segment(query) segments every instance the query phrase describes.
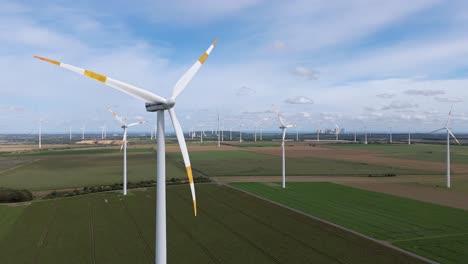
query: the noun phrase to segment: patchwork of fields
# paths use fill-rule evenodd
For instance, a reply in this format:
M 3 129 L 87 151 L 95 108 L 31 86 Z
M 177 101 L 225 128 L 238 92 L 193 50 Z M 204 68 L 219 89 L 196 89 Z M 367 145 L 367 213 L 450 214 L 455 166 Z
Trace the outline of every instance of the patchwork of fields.
M 442 263 L 461 263 L 468 258 L 468 211 L 431 204 L 389 195 L 361 190 L 330 183 L 288 183 L 286 191 L 282 189 L 279 184 L 245 183 L 231 183 L 235 187 L 241 189 L 332 222 L 378 239 L 387 241 L 393 244 Z
M 210 184 L 199 184 L 197 188 L 199 203 L 199 215 L 195 218 L 192 213 L 191 202 L 188 186 L 174 186 L 168 188 L 168 263 L 350 263 L 419 263 L 419 260 L 363 238 L 341 230 L 227 187 Z M 152 263 L 154 256 L 155 193 L 153 188 L 132 192 L 130 196 L 124 197 L 116 193 L 105 193 L 39 202 L 15 212 L 16 222 L 8 226 L 0 225 L 0 248 L 5 249 L 0 256 L 0 263 Z M 13 208 L 1 207 L 0 223 L 6 222 L 4 218 Z
M 168 254 L 170 263 L 336 263 L 417 263 L 419 260 L 398 251 L 231 188 L 214 184 L 198 184 L 196 188 L 200 215 L 194 219 L 188 186 L 168 186 Z M 155 201 L 154 188 L 134 190 L 126 197 L 113 192 L 34 202 L 30 205 L 12 207 L 0 206 L 0 248 L 7 248 L 7 254 L 0 254 L 0 263 L 151 263 L 154 258 L 154 227 Z M 231 183 L 236 187 L 329 221 L 443 263 L 457 263 L 468 257 L 464 249 L 468 248 L 468 211 L 419 202 L 413 200 L 326 183 L 302 183 L 289 183 L 286 192 L 274 183 Z M 417 188 L 418 184 L 433 184 L 435 179 L 444 183 L 443 175 L 438 171 L 414 164 L 400 166 L 398 159 L 405 161 L 405 155 L 425 155 L 419 153 L 442 153 L 439 146 L 392 146 L 343 144 L 313 148 L 309 146 L 289 148 L 286 171 L 288 176 L 299 178 L 339 178 L 351 182 L 403 182 Z M 35 191 L 74 188 L 118 183 L 122 182 L 122 153 L 117 149 L 67 149 L 15 154 L 0 155 L 0 187 L 25 188 Z M 234 178 L 238 176 L 278 180 L 281 172 L 281 159 L 273 142 L 257 148 L 226 147 L 221 151 L 212 146 L 193 146 L 190 154 L 195 176 Z M 131 148 L 128 154 L 128 181 L 155 180 L 155 154 L 152 148 Z M 371 154 L 397 158 L 390 165 L 371 161 L 341 159 L 323 151 L 336 151 L 364 148 Z M 167 178 L 186 178 L 181 156 L 177 149 L 169 146 L 166 160 Z M 463 191 L 465 180 L 460 174 L 453 177 L 455 189 Z M 455 148 L 461 158 L 465 149 Z

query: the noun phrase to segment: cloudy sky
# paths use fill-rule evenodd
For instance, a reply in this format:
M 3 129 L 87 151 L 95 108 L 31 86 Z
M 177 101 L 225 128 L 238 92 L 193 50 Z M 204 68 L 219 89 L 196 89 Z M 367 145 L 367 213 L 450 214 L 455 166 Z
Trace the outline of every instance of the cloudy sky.
M 428 0 L 365 0 L 343 1 L 307 0 L 278 1 L 256 0 L 218 1 L 212 0 L 184 1 L 180 0 L 164 1 L 155 0 L 75 1 L 30 1 L 2 0 L 0 4 L 0 133 L 18 132 L 35 133 L 39 119 L 45 118 L 48 122 L 43 129 L 47 132 L 67 131 L 70 125 L 77 131 L 83 124 L 96 132 L 104 123 L 112 130 L 119 128 L 105 108 L 106 104 L 130 120 L 143 119 L 155 124 L 155 114 L 146 112 L 142 102 L 95 81 L 32 58 L 39 55 L 98 72 L 141 87 L 162 96 L 169 96 L 176 81 L 198 58 L 215 38 L 219 38 L 218 44 L 198 74 L 177 101 L 176 110 L 184 129 L 216 126 L 216 110 L 220 113 L 225 127 L 252 129 L 257 125 L 265 129 L 273 129 L 278 126 L 271 109 L 279 109 L 290 123 L 298 124 L 300 130 L 312 130 L 339 125 L 349 130 L 362 130 L 365 125 L 378 132 L 386 129 L 424 131 L 437 128 L 444 124 L 449 109 L 453 105 L 453 131 L 462 132 L 468 130 L 468 2 Z M 135 130 L 149 130 L 148 125 Z

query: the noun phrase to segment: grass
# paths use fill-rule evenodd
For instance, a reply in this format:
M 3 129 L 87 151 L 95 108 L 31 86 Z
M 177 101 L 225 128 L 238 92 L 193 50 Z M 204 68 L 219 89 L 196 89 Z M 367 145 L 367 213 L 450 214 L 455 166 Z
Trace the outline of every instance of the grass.
M 279 185 L 273 184 L 249 183 L 231 183 L 235 187 L 250 192 L 340 225 L 381 240 L 392 242 L 398 246 L 443 263 L 461 263 L 468 258 L 468 235 L 468 211 L 431 204 L 389 195 L 361 190 L 330 183 L 288 183 L 286 190 L 281 189 Z M 443 241 L 441 236 L 446 237 Z
M 272 155 L 243 151 L 225 151 L 221 152 L 215 151 L 206 151 L 202 152 L 191 152 L 191 156 L 193 167 L 207 175 L 212 176 L 277 176 L 281 174 L 281 157 Z M 337 160 L 308 157 L 306 158 L 287 158 L 286 165 L 286 170 L 288 175 L 300 176 L 317 175 L 339 175 L 360 176 L 392 174 L 398 175 L 405 174 L 424 174 L 429 172 L 421 170 L 401 168 L 388 166 L 376 165 L 360 162 L 339 161 Z M 172 159 L 182 160 L 176 156 L 169 153 L 168 157 Z
M 195 219 L 193 215 L 191 199 L 188 186 L 174 186 L 167 189 L 167 201 L 168 263 L 344 263 L 419 263 L 419 261 L 389 248 L 341 230 L 227 187 L 210 184 L 201 184 L 196 187 L 199 203 L 199 214 Z M 24 208 L 21 216 L 11 225 L 7 227 L 0 225 L 0 230 L 6 234 L 0 238 L 0 263 L 154 263 L 155 189 L 132 191 L 125 197 L 112 192 L 69 198 L 38 202 Z M 8 208 L 2 214 L 9 214 L 13 208 Z
M 24 188 L 36 191 L 41 190 L 46 190 L 70 188 L 98 185 L 110 184 L 122 182 L 123 167 L 122 154 L 103 155 L 95 154 L 84 155 L 40 156 L 38 161 L 0 174 L 0 186 L 14 188 Z M 145 180 L 155 180 L 156 162 L 155 153 L 147 152 L 141 153 L 127 153 L 128 180 L 135 182 Z M 168 160 L 166 164 L 167 174 L 167 179 L 174 178 L 185 178 L 186 176 L 184 171 L 179 164 L 175 161 Z

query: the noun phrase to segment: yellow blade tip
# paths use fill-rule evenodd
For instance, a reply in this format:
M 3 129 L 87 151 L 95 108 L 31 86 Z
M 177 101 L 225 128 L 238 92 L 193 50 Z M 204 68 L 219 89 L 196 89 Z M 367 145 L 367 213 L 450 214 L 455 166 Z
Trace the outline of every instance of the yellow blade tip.
M 197 211 L 196 200 L 193 200 L 194 211 L 194 215 L 197 216 Z
M 217 44 L 218 40 L 218 38 L 217 38 L 213 41 L 212 45 L 215 46 Z
M 48 62 L 56 65 L 60 65 L 60 62 L 53 60 L 38 56 L 34 56 L 34 58 Z

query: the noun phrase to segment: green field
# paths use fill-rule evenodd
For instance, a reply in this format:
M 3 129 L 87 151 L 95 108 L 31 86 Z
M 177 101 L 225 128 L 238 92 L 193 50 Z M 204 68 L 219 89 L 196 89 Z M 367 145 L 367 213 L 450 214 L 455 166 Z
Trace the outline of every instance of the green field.
M 390 242 L 398 246 L 443 263 L 463 263 L 468 257 L 468 211 L 431 204 L 389 195 L 361 190 L 330 183 L 288 183 L 285 191 L 278 184 L 246 183 L 232 183 L 233 186 L 318 217 L 378 239 Z
M 34 156 L 37 161 L 15 169 L 0 173 L 0 186 L 14 188 L 24 188 L 32 190 L 45 190 L 71 188 L 89 186 L 118 183 L 122 182 L 123 166 L 123 156 L 119 153 L 111 154 L 66 155 L 58 156 L 54 155 Z M 156 176 L 156 154 L 153 152 L 141 152 L 135 153 L 131 152 L 127 154 L 128 181 L 136 182 L 144 180 L 155 180 Z M 175 161 L 168 160 L 166 164 L 167 174 L 167 179 L 176 178 L 187 178 L 182 166 Z
M 310 218 L 224 186 L 209 184 L 198 184 L 197 191 L 200 216 L 194 217 L 188 185 L 168 186 L 168 263 L 360 263 L 420 263 L 420 261 L 371 241 L 314 220 Z M 113 192 L 36 202 L 20 209 L 11 207 L 0 207 L 0 247 L 3 251 L 0 255 L 0 263 L 154 263 L 154 253 L 155 189 L 151 188 L 144 190 L 133 190 L 125 197 Z
M 114 149 L 89 149 L 87 150 L 70 150 L 48 151 L 14 155 L 6 155 L 0 156 L 0 186 L 14 188 L 26 188 L 34 191 L 73 188 L 119 183 L 122 181 L 122 154 Z M 191 162 L 197 177 L 197 171 L 208 176 L 278 176 L 281 172 L 281 157 L 245 151 L 196 151 L 190 153 Z M 398 175 L 417 174 L 425 174 L 429 172 L 419 170 L 327 159 L 313 158 L 287 158 L 287 174 L 300 176 L 311 175 L 319 175 L 360 176 L 392 174 Z M 142 149 L 135 148 L 127 154 L 128 174 L 128 180 L 132 182 L 155 179 L 156 163 L 156 155 L 150 148 Z M 167 179 L 176 178 L 186 178 L 182 157 L 178 151 L 173 153 L 167 153 Z
M 405 159 L 439 162 L 445 163 L 446 159 L 446 145 L 408 145 L 400 144 L 402 145 L 394 144 L 393 145 L 387 144 L 370 144 L 366 145 L 362 144 L 336 144 L 332 147 L 344 148 L 363 149 L 384 152 L 384 156 Z M 451 162 L 453 163 L 466 164 L 468 157 L 468 147 L 465 146 L 451 145 Z
M 192 152 L 191 156 L 193 168 L 209 176 L 276 176 L 281 175 L 281 157 L 272 155 L 256 153 L 245 151 L 225 151 L 221 152 L 215 151 L 207 151 L 203 152 Z M 392 174 L 400 175 L 405 174 L 434 174 L 434 173 L 421 170 L 401 168 L 388 166 L 376 165 L 360 162 L 354 162 L 309 157 L 305 158 L 287 158 L 286 165 L 286 173 L 289 175 L 299 176 L 316 175 L 337 175 L 360 176 Z M 177 153 L 168 153 L 168 158 L 181 160 Z
M 67 149 L 51 150 L 37 151 L 33 151 L 14 153 L 3 154 L 3 156 L 14 156 L 18 157 L 25 156 L 37 156 L 58 155 L 62 156 L 65 155 L 71 155 L 100 154 L 119 153 L 123 152 L 118 148 L 103 148 L 101 149 L 97 148 L 91 149 Z M 134 152 L 151 152 L 155 151 L 151 148 L 127 148 L 127 152 L 131 153 Z

